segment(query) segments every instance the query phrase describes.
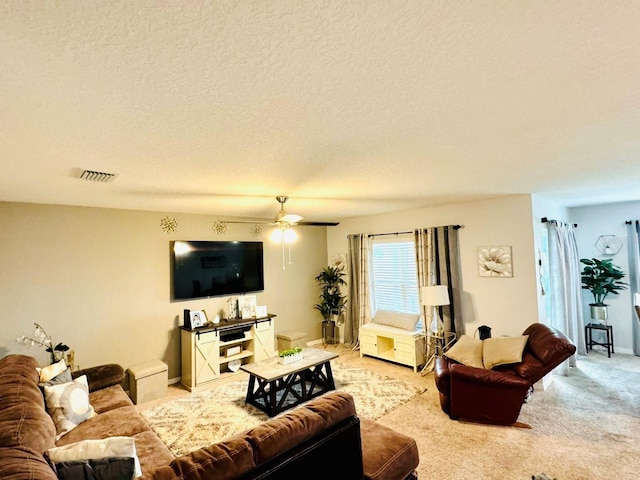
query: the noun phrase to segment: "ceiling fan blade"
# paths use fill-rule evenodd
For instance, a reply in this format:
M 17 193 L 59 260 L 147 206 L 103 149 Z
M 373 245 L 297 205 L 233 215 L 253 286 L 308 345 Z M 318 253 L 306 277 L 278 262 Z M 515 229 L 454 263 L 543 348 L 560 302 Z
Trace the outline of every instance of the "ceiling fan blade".
M 299 223 L 303 218 L 302 216 L 293 214 L 286 214 L 282 216 L 278 216 L 278 221 L 282 221 L 291 224 Z
M 339 222 L 315 222 L 310 221 L 306 222 L 298 222 L 297 225 L 304 226 L 335 226 L 339 225 Z

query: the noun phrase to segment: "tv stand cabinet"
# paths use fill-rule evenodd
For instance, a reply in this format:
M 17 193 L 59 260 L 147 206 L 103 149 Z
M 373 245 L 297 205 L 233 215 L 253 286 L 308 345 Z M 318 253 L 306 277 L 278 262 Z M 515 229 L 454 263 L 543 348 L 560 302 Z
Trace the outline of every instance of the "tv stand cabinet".
M 181 384 L 190 391 L 195 391 L 215 385 L 242 373 L 239 368 L 229 369 L 229 363 L 233 361 L 239 361 L 243 364 L 253 363 L 272 357 L 275 351 L 274 320 L 275 314 L 264 317 L 248 319 L 238 319 L 222 321 L 218 324 L 191 329 L 181 326 Z

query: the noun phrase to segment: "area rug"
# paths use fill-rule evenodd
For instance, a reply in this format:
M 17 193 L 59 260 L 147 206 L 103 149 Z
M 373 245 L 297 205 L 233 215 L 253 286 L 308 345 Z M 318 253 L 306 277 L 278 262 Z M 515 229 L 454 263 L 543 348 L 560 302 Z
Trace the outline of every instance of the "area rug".
M 141 413 L 152 428 L 175 455 L 182 455 L 219 441 L 234 434 L 259 424 L 270 417 L 252 406 L 245 404 L 247 379 L 223 385 L 183 397 L 146 409 L 142 408 Z M 335 362 L 332 368 L 336 389 L 350 393 L 354 398 L 358 415 L 375 420 L 424 392 L 426 388 L 420 387 L 360 368 L 354 368 Z

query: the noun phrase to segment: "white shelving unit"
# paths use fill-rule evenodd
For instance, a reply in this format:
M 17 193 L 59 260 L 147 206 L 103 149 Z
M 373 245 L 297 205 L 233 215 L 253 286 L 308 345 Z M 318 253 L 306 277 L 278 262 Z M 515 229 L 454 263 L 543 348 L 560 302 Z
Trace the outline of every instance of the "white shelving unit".
M 413 367 L 415 373 L 419 366 L 425 364 L 425 349 L 424 336 L 421 332 L 404 330 L 397 328 L 384 325 L 374 324 L 368 324 L 360 327 L 359 331 L 360 349 L 360 357 L 366 355 L 401 364 Z

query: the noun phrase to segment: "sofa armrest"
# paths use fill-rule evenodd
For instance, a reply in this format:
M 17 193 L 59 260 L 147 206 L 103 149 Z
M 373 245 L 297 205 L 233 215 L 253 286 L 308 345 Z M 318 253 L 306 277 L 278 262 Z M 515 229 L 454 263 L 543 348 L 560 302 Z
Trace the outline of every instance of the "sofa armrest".
M 74 379 L 86 374 L 88 380 L 89 390 L 91 392 L 115 385 L 119 385 L 123 383 L 125 377 L 125 373 L 123 367 L 117 364 L 107 364 L 93 367 L 92 367 L 72 372 L 72 376 Z

